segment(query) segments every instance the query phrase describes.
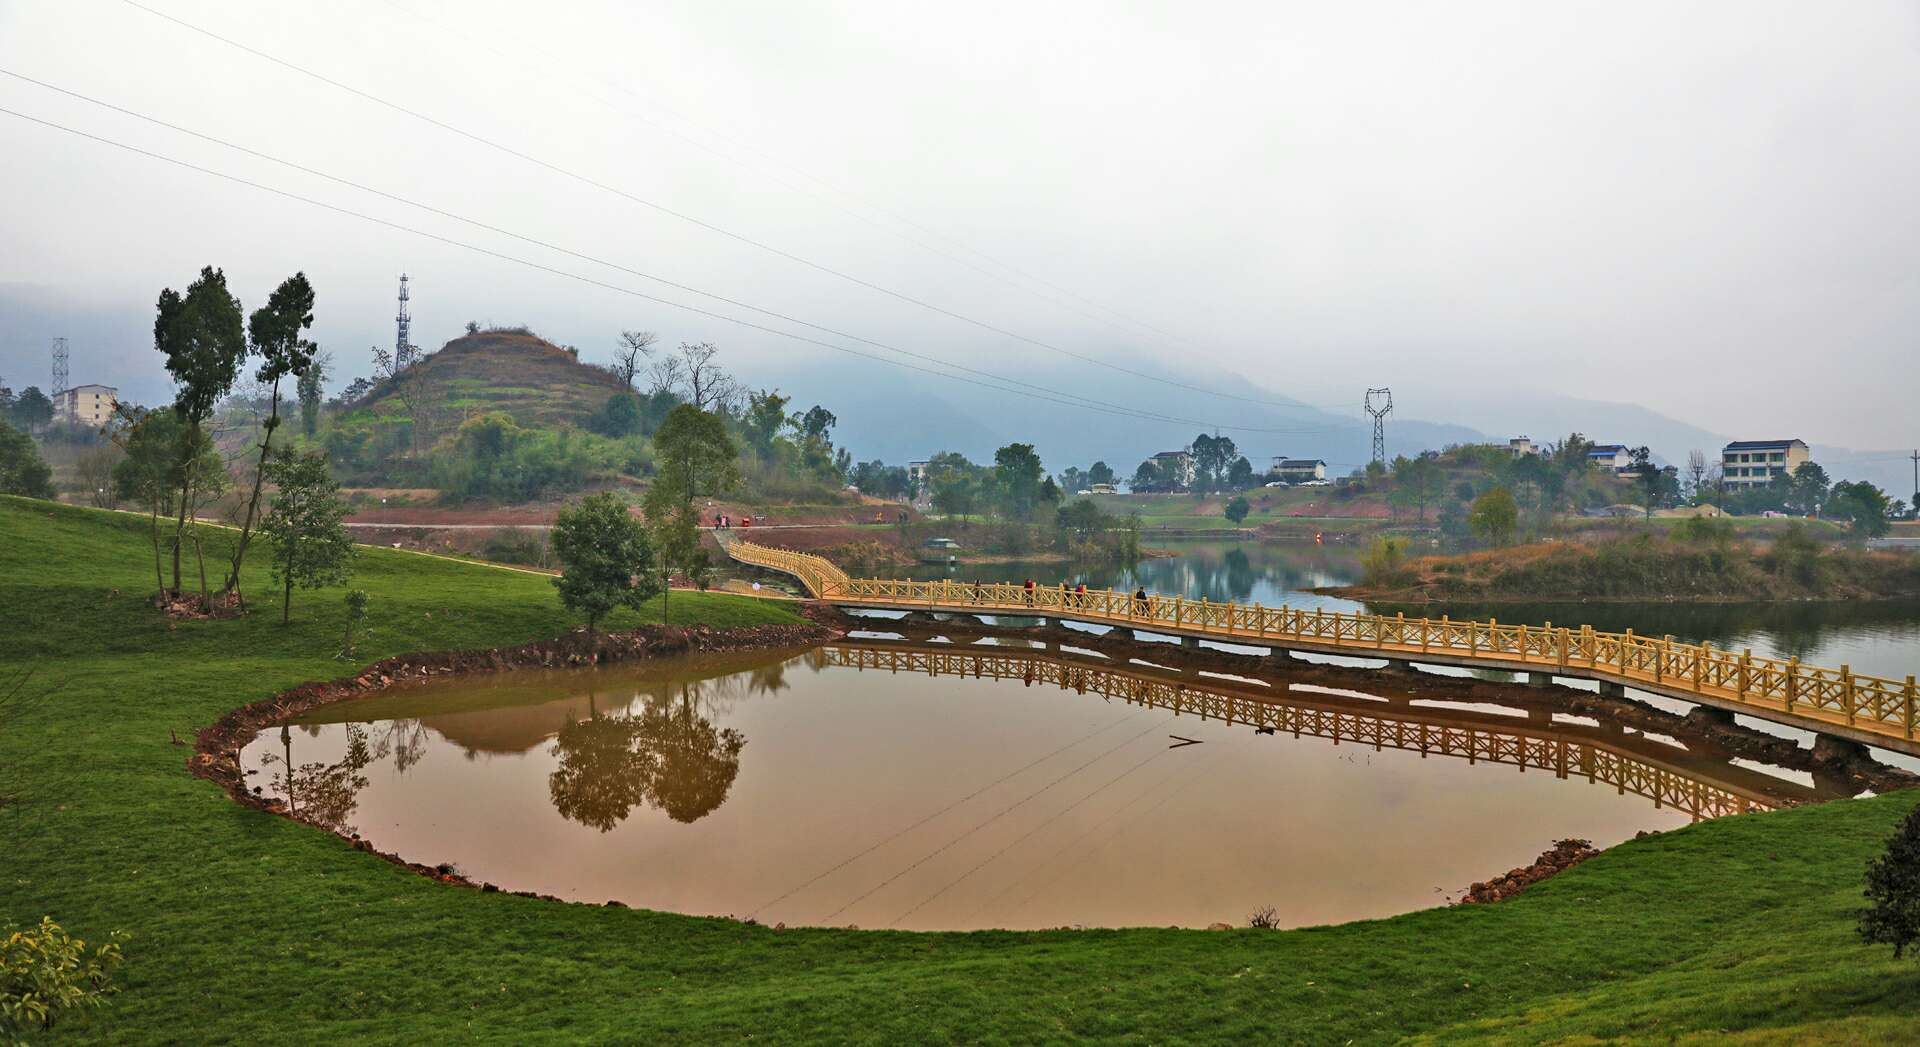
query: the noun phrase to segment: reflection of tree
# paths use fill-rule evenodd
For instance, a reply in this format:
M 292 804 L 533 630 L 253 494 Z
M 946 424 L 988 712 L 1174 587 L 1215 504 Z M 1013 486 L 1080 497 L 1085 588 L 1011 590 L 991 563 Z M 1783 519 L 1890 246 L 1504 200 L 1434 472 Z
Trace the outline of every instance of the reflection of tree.
M 711 722 L 695 713 L 691 697 L 683 688 L 682 700 L 665 709 L 650 706 L 639 718 L 641 742 L 655 754 L 657 761 L 649 801 L 676 821 L 690 823 L 718 808 L 724 801 L 739 769 L 739 755 L 746 741 L 736 729 L 716 729 Z
M 397 771 L 403 774 L 423 759 L 427 752 L 428 730 L 425 723 L 418 719 L 401 719 L 381 722 L 382 733 L 374 746 L 374 760 L 381 760 L 391 753 Z
M 345 728 L 348 743 L 345 755 L 334 763 L 312 762 L 297 765 L 293 760 L 291 730 L 285 726 L 280 729 L 283 755 L 263 754 L 262 764 L 281 763 L 281 772 L 272 779 L 273 787 L 287 797 L 289 814 L 337 832 L 354 832 L 347 820 L 357 806 L 357 792 L 368 784 L 368 779 L 360 773 L 374 758 L 363 726 L 349 723 Z
M 666 813 L 677 822 L 690 823 L 716 810 L 724 802 L 737 773 L 745 739 L 736 729 L 719 729 L 697 709 L 701 688 L 683 684 L 679 700 L 649 701 L 639 716 L 590 714 L 586 720 L 568 724 L 558 732 L 553 751 L 561 761 L 549 778 L 550 795 L 557 811 L 564 817 L 606 832 L 624 820 L 634 806 L 644 803 Z

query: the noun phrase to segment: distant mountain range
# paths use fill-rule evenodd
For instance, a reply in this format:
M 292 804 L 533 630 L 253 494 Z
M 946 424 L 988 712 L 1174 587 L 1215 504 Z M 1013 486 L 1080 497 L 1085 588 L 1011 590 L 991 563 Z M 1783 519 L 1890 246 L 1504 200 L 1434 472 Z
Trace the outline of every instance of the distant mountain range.
M 1130 367 L 1184 385 L 1224 391 L 1262 403 L 1232 400 L 1053 358 L 1026 359 L 1010 376 L 1035 386 L 1185 421 L 1167 421 L 1066 406 L 1038 389 L 1029 397 L 828 353 L 795 357 L 784 364 L 754 367 L 740 377 L 753 388 L 777 388 L 794 397 L 796 409 L 823 404 L 840 418 L 835 437 L 859 458 L 899 463 L 954 449 L 980 462 L 1009 441 L 1033 442 L 1051 471 L 1102 460 L 1124 475 L 1156 451 L 1182 447 L 1217 425 L 1259 469 L 1278 456 L 1325 459 L 1336 474 L 1361 466 L 1370 455 L 1371 422 L 1357 409 L 1343 411 L 1302 404 L 1277 384 L 1205 367 L 1129 362 Z M 1636 405 L 1500 389 L 1480 396 L 1450 396 L 1443 406 L 1403 401 L 1386 427 L 1389 456 L 1465 442 L 1498 441 L 1525 434 L 1542 443 L 1576 431 L 1601 443 L 1647 444 L 1663 461 L 1682 465 L 1693 448 L 1713 457 L 1728 440 L 1802 436 L 1798 420 L 1786 420 L 1737 434 L 1717 433 Z M 22 284 L 0 284 L 0 385 L 48 385 L 47 345 L 58 334 L 74 344 L 73 382 L 115 385 L 142 403 L 162 402 L 171 388 L 150 349 L 151 310 L 145 303 L 110 309 L 82 305 L 46 289 Z M 1905 449 L 1861 450 L 1814 444 L 1812 454 L 1836 478 L 1868 479 L 1902 499 L 1913 495 L 1912 465 Z

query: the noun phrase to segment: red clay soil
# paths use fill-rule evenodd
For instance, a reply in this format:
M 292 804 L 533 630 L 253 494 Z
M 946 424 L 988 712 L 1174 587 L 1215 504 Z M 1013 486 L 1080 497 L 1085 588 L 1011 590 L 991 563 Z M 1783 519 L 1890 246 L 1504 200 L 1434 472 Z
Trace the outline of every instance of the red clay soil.
M 1600 853 L 1587 839 L 1563 839 L 1555 842 L 1553 848 L 1541 854 L 1532 865 L 1514 869 L 1493 880 L 1471 884 L 1459 904 L 1481 904 L 1500 901 L 1517 895 L 1530 886 L 1566 870 Z
M 396 683 L 461 673 L 493 672 L 536 667 L 582 667 L 703 652 L 808 646 L 844 636 L 840 615 L 828 607 L 808 604 L 801 609 L 809 624 L 729 628 L 649 626 L 622 632 L 606 633 L 577 629 L 557 639 L 489 650 L 404 654 L 372 664 L 353 677 L 322 683 L 306 683 L 264 700 L 235 709 L 213 725 L 198 731 L 188 766 L 191 773 L 220 785 L 237 804 L 301 820 L 280 799 L 257 795 L 248 788 L 239 753 L 263 730 L 323 704 L 375 696 Z M 439 881 L 494 892 L 501 888 L 462 877 L 450 864 L 427 866 L 377 849 L 356 834 L 342 834 L 353 847 Z M 551 896 L 521 891 L 512 893 L 561 901 Z

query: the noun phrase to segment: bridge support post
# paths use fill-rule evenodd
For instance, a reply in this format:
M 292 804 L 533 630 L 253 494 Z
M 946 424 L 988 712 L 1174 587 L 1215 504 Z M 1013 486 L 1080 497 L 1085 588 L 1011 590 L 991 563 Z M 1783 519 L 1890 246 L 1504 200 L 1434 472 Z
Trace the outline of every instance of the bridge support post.
M 1056 617 L 1043 617 L 1041 620 L 1042 627 L 1049 628 L 1055 628 L 1061 626 L 1061 620 Z
M 1131 641 L 1136 639 L 1134 630 L 1128 627 L 1116 626 L 1111 628 L 1105 635 L 1112 638 Z
M 1526 676 L 1527 686 L 1539 688 L 1543 688 L 1551 685 L 1554 678 L 1552 673 L 1529 671 Z
M 1625 688 L 1623 684 L 1616 682 L 1602 680 L 1599 684 L 1599 695 L 1606 697 L 1621 698 L 1625 697 Z
M 1867 746 L 1862 743 L 1827 734 L 1817 734 L 1812 751 L 1815 764 L 1844 764 L 1855 759 L 1865 757 L 1868 753 Z
M 1267 662 L 1278 664 L 1293 662 L 1297 660 L 1288 649 L 1275 647 L 1269 649 L 1266 658 Z
M 1413 674 L 1415 671 L 1410 661 L 1399 658 L 1389 658 L 1386 662 L 1385 671 L 1397 674 Z
M 1180 645 L 1183 649 L 1190 650 L 1198 650 L 1201 641 L 1196 637 L 1180 637 Z

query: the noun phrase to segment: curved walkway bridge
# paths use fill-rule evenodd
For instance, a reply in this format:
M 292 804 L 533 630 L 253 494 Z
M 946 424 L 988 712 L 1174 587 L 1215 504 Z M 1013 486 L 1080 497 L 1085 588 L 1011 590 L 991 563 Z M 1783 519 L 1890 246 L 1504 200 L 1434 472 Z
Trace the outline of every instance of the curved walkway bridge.
M 1077 593 L 1058 587 L 1026 588 L 1008 583 L 855 579 L 823 557 L 760 545 L 728 536 L 721 544 L 735 561 L 791 575 L 819 601 L 850 608 L 1043 618 L 1046 622 L 1072 621 L 1176 637 L 1189 647 L 1203 640 L 1267 648 L 1281 660 L 1290 652 L 1380 658 L 1401 669 L 1419 663 L 1524 673 L 1537 686 L 1561 677 L 1597 680 L 1603 693 L 1621 695 L 1625 687 L 1817 733 L 1822 743 L 1855 742 L 1918 756 L 1915 677 L 1898 680 L 1853 674 L 1848 667 L 1825 668 L 1660 638 L 1551 626 L 1308 611 L 1150 596 L 1143 600 L 1112 590 Z

